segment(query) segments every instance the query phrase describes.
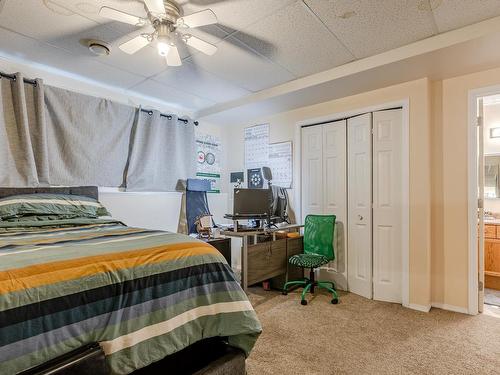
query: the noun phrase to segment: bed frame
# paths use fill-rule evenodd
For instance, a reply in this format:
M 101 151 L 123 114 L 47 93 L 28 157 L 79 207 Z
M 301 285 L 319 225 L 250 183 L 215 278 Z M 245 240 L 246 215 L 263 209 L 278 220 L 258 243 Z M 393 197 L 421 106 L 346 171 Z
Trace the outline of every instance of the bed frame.
M 200 341 L 184 349 L 133 373 L 137 375 L 172 374 L 186 375 L 190 374 L 201 375 L 245 375 L 245 355 L 241 350 L 229 346 L 224 338 L 217 337 Z M 107 367 L 104 354 L 98 343 L 93 343 L 20 373 L 24 375 L 82 375 L 86 374 L 99 375 L 106 375 L 110 372 Z M 21 194 L 50 193 L 64 194 L 85 196 L 98 199 L 98 188 L 94 186 L 79 186 L 75 187 L 64 187 L 8 188 L 0 187 L 0 198 Z

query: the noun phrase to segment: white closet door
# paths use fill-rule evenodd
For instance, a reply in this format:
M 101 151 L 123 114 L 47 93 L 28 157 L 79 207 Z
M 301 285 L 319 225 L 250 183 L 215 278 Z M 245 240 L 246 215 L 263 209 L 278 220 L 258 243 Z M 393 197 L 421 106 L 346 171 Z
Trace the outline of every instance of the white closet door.
M 323 160 L 322 149 L 323 145 L 322 136 L 322 126 L 311 126 L 302 128 L 302 145 L 301 149 L 302 169 L 301 174 L 302 196 L 302 207 L 301 214 L 303 223 L 305 218 L 309 214 L 323 214 Z
M 338 287 L 343 290 L 347 290 L 347 259 L 346 248 L 347 235 L 346 231 L 347 227 L 347 218 L 346 165 L 347 161 L 346 148 L 346 121 L 342 120 L 322 125 L 323 131 L 323 213 L 336 215 L 335 237 L 334 250 L 336 259 L 328 264 L 328 271 L 322 272 L 321 279 L 330 279 L 335 282 Z
M 402 207 L 402 166 L 401 162 L 402 154 L 402 113 L 401 109 L 373 112 L 373 294 L 373 298 L 377 300 L 400 303 L 402 302 Z
M 372 115 L 370 113 L 349 119 L 347 124 L 348 156 L 348 281 L 349 291 L 368 298 L 372 298 L 372 213 L 371 207 L 372 197 L 372 137 L 371 133 L 372 125 Z

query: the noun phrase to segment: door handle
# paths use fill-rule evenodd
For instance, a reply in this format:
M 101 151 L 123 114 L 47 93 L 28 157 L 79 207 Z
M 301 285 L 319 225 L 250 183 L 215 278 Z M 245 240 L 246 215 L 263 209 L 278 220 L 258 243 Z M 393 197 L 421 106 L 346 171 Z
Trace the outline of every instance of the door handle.
M 358 214 L 358 218 L 361 222 L 363 220 L 363 216 Z

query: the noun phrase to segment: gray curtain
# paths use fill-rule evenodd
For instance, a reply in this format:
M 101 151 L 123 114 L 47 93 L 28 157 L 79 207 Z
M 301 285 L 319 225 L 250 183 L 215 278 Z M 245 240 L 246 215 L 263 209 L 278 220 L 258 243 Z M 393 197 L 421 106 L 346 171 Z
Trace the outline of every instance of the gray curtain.
M 150 114 L 134 107 L 49 86 L 44 86 L 42 80 L 37 80 L 35 85 L 24 83 L 21 75 L 16 73 L 15 80 L 0 78 L 0 186 L 81 185 L 91 185 L 117 187 L 124 186 L 133 191 L 175 191 L 179 180 L 194 177 L 196 165 L 194 125 L 191 121 L 184 123 L 173 116 L 168 119 L 155 110 Z
M 131 137 L 131 147 L 126 177 L 126 186 L 128 191 L 175 191 L 180 181 L 195 176 L 196 169 L 195 129 L 192 120 L 186 123 L 179 121 L 175 115 L 170 118 L 161 115 L 158 111 L 139 112 Z
M 49 173 L 47 153 L 47 139 L 43 107 L 44 88 L 42 80 L 37 80 L 35 85 L 24 83 L 22 75 L 17 73 L 14 80 L 6 78 L 0 78 L 0 186 L 30 186 L 47 185 L 49 181 Z
M 49 141 L 50 183 L 58 185 L 91 185 L 117 187 L 122 185 L 124 178 L 124 171 L 127 161 L 131 131 L 135 120 L 137 109 L 133 107 L 112 102 L 108 100 L 85 95 L 49 86 L 45 86 L 45 100 L 47 131 Z

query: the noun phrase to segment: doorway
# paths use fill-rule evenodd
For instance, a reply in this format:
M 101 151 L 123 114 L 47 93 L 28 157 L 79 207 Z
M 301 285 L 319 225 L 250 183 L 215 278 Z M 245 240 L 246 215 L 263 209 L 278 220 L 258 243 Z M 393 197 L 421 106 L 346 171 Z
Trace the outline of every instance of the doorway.
M 330 278 L 342 289 L 370 298 L 398 303 L 411 307 L 408 302 L 408 231 L 409 227 L 408 206 L 409 149 L 408 144 L 408 103 L 403 101 L 402 106 L 379 106 L 343 114 L 332 115 L 330 120 L 324 118 L 317 122 L 313 120 L 300 124 L 301 162 L 301 218 L 313 213 L 322 214 L 332 213 L 337 215 L 338 223 L 336 230 L 336 261 L 321 270 L 323 278 Z
M 475 99 L 476 116 L 475 127 L 477 158 L 476 167 L 477 173 L 477 226 L 478 234 L 476 255 L 477 253 L 477 312 L 483 312 L 485 308 L 500 309 L 500 92 L 478 95 Z

